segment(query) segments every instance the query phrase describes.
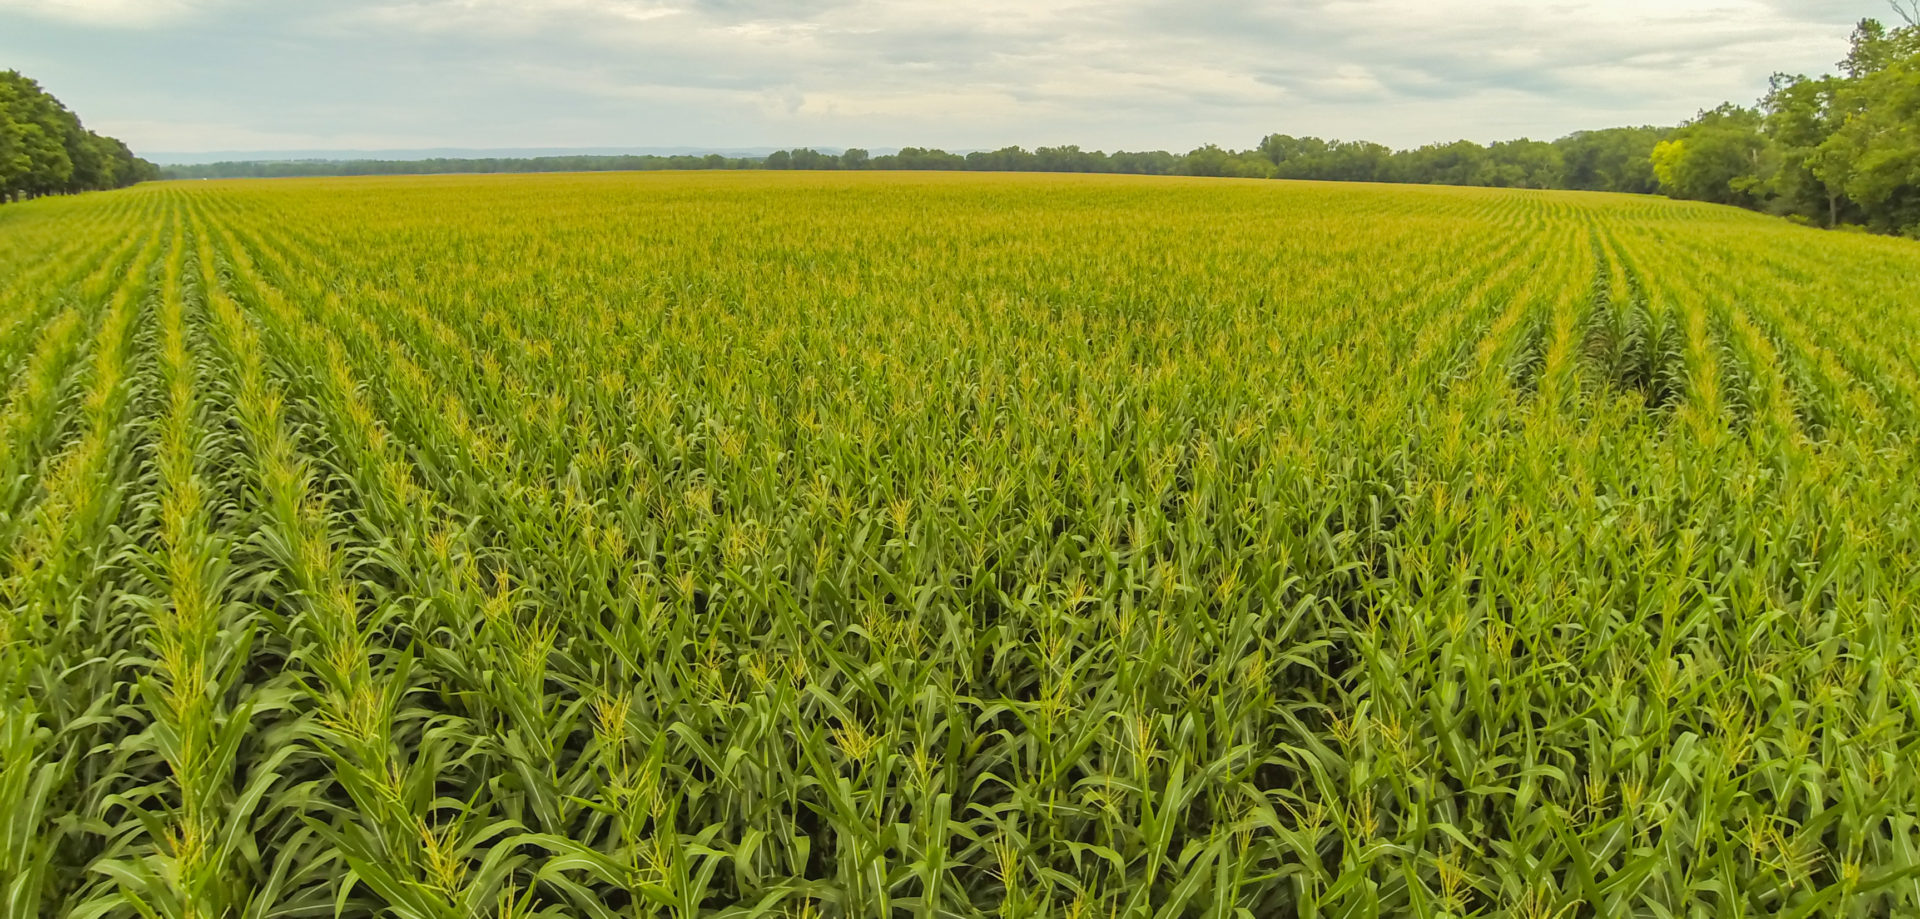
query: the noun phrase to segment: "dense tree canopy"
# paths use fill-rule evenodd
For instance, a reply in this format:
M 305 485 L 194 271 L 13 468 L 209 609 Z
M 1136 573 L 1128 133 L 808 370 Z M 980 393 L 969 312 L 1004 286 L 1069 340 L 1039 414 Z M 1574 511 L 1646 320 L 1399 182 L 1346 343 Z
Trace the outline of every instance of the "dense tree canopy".
M 87 131 L 78 117 L 32 80 L 13 70 L 0 72 L 0 202 L 40 196 L 119 187 L 158 177 L 158 167 L 133 155 L 123 142 Z
M 1848 56 L 1839 63 L 1839 73 L 1818 77 L 1777 74 L 1756 109 L 1727 104 L 1701 114 L 1655 148 L 1652 163 L 1660 188 L 1672 196 L 1748 206 L 1820 225 L 1859 224 L 1880 232 L 1920 236 L 1920 25 L 1913 23 L 1894 29 L 1868 19 L 1854 29 Z

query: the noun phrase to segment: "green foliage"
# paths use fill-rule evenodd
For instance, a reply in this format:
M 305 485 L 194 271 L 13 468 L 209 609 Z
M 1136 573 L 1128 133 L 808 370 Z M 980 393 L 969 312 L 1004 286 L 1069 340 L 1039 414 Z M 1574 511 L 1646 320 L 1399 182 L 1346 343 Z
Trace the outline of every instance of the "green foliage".
M 0 203 L 29 197 L 122 187 L 158 177 L 157 166 L 134 157 L 122 142 L 86 131 L 79 119 L 33 81 L 12 70 L 0 72 Z
M 1776 212 L 1810 217 L 1821 216 L 1827 226 L 1840 223 L 1847 168 L 1836 147 L 1822 148 L 1834 132 L 1838 115 L 1834 95 L 1843 82 L 1832 78 L 1815 79 L 1777 74 L 1762 107 L 1765 114 L 1762 128 L 1767 144 L 1758 174 L 1773 199 L 1769 207 Z
M 1728 104 L 1702 114 L 1653 148 L 1652 168 L 1663 189 L 1678 197 L 1724 204 L 1749 206 L 1757 201 L 1761 182 L 1757 174 L 1765 145 L 1759 112 Z
M 1677 129 L 1651 158 L 1662 189 L 1677 197 L 1754 207 L 1824 225 L 1861 224 L 1880 232 L 1920 234 L 1920 122 L 1920 24 L 1891 29 L 1866 19 L 1854 31 L 1848 56 L 1840 63 L 1841 74 L 1815 78 L 1777 73 L 1758 112 L 1726 104 Z
M 0 914 L 9 917 L 757 917 L 1906 916 L 1920 913 L 1920 637 L 1918 250 L 1908 241 L 1819 232 L 1729 209 L 1619 194 L 1071 176 L 758 172 L 177 183 L 27 204 L 0 221 L 0 822 Z M 1338 146 L 1274 142 L 1256 156 L 1273 170 Z
M 1869 226 L 1882 231 L 1920 230 L 1920 55 L 1899 59 L 1835 90 L 1833 105 L 1840 123 L 1816 150 L 1815 173 L 1861 209 Z
M 1660 190 L 1652 166 L 1652 150 L 1671 133 L 1671 129 L 1643 126 L 1577 132 L 1554 143 L 1561 153 L 1563 168 L 1562 183 L 1565 188 L 1645 194 L 1655 193 Z
M 1242 153 L 1225 150 L 1210 144 L 1191 151 L 1184 157 L 1181 169 L 1181 174 L 1198 176 L 1252 178 L 1267 178 L 1275 175 L 1275 168 L 1269 160 L 1252 151 Z
M 1575 187 L 1589 190 L 1650 192 L 1656 189 L 1646 157 L 1660 131 L 1646 128 L 1588 132 L 1551 143 L 1523 139 L 1483 146 L 1466 141 L 1397 152 L 1379 144 L 1270 135 L 1252 150 L 1236 151 L 1208 143 L 1183 155 L 1159 151 L 1091 151 L 1072 145 L 1028 149 L 1016 146 L 957 154 L 942 150 L 911 147 L 878 156 L 857 147 L 836 155 L 807 148 L 776 151 L 761 159 L 708 156 L 573 156 L 518 159 L 465 159 L 233 162 L 166 168 L 168 178 L 215 178 L 519 172 L 730 169 L 881 170 L 1094 173 L 1393 182 L 1535 188 Z

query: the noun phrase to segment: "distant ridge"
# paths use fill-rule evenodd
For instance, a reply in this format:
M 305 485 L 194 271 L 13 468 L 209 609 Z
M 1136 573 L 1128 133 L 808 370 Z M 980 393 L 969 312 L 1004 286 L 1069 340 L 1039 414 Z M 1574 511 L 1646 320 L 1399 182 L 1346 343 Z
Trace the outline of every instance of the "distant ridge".
M 525 158 L 559 156 L 602 156 L 635 155 L 673 156 L 718 154 L 734 158 L 763 157 L 785 147 L 717 147 L 676 146 L 672 147 L 537 147 L 515 148 L 431 148 L 364 150 L 326 150 L 322 149 L 186 152 L 161 152 L 145 154 L 149 160 L 162 165 L 199 165 L 226 162 L 276 162 L 382 160 L 395 161 L 458 158 Z M 840 154 L 844 148 L 823 146 L 811 148 L 824 153 Z M 875 154 L 893 152 L 889 149 L 875 149 Z

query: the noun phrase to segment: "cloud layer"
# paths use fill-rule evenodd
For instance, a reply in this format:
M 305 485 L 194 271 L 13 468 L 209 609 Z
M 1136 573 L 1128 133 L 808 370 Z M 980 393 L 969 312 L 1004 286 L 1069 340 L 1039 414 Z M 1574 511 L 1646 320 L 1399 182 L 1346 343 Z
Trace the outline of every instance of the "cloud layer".
M 1374 139 L 1400 146 L 1463 138 L 1551 137 L 1584 127 L 1677 121 L 1724 100 L 1751 101 L 1772 71 L 1825 71 L 1843 52 L 1850 23 L 1881 8 L 1836 0 L 1636 0 L 1536 2 L 1337 0 L 1130 0 L 1041 3 L 1016 0 L 339 0 L 327 5 L 261 0 L 0 0 L 0 61 L 39 78 L 97 127 L 150 151 L 388 147 L 936 145 L 958 148 L 1075 143 L 1090 147 L 1186 149 L 1204 142 L 1246 147 L 1267 131 Z

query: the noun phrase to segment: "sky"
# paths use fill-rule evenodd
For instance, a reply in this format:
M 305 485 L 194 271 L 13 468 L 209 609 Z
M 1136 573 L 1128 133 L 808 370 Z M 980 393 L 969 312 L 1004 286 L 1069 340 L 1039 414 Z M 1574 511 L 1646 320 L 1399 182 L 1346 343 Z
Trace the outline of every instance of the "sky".
M 1894 19 L 1882 0 L 1105 0 L 325 0 L 0 0 L 0 65 L 36 78 L 95 130 L 122 138 L 138 152 L 372 150 L 437 148 L 931 146 L 962 150 L 1074 143 L 1089 149 L 1190 149 L 1206 142 L 1245 149 L 1269 132 L 1372 140 L 1400 147 L 1455 140 L 1550 139 L 1582 128 L 1677 123 L 1723 101 L 1753 102 L 1773 71 L 1825 73 L 1844 53 L 1851 24 L 1865 16 Z

